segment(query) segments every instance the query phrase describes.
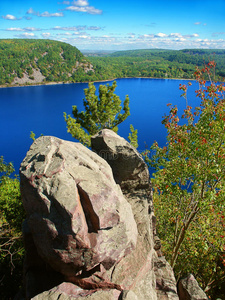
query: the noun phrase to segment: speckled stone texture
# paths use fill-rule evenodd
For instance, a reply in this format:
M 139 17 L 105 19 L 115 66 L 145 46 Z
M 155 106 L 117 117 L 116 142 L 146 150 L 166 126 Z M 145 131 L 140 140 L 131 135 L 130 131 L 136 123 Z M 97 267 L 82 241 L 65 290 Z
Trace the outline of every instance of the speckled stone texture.
M 151 184 L 147 167 L 140 154 L 125 140 L 110 130 L 103 130 L 92 138 L 92 151 L 80 144 L 61 140 L 54 137 L 39 137 L 32 145 L 21 165 L 20 172 L 22 197 L 27 216 L 23 229 L 26 251 L 26 257 L 24 266 L 25 274 L 26 299 L 45 300 L 49 299 L 54 300 L 59 299 L 68 300 L 72 299 L 137 300 L 178 299 L 175 279 L 171 268 L 162 255 L 160 248 L 161 244 L 156 232 L 156 219 L 154 215 Z

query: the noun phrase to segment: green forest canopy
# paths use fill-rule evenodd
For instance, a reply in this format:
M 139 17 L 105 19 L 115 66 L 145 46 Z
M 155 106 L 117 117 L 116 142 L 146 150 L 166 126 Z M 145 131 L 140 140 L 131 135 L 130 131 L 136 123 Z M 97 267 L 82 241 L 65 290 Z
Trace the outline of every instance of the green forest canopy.
M 196 66 L 202 67 L 213 59 L 217 64 L 215 74 L 217 80 L 223 80 L 225 77 L 225 50 L 211 49 L 195 49 L 175 50 L 155 49 L 120 51 L 111 53 L 106 51 L 101 51 L 97 53 L 91 52 L 87 53 L 86 57 L 75 47 L 66 43 L 50 40 L 26 39 L 2 39 L 0 42 L 0 85 L 13 85 L 15 78 L 23 78 L 25 73 L 29 77 L 30 81 L 34 80 L 34 70 L 40 71 L 44 78 L 43 83 L 52 82 L 88 82 L 106 80 L 111 80 L 116 78 L 137 77 L 168 78 L 193 79 Z
M 78 76 L 82 80 L 82 76 L 85 76 L 91 68 L 90 64 L 80 51 L 77 48 L 65 43 L 56 41 L 47 40 L 18 39 L 10 40 L 0 40 L 0 84 L 12 84 L 16 77 L 22 78 L 25 72 L 32 81 L 34 70 L 39 70 L 45 78 L 45 82 L 57 82 L 61 81 L 66 82 L 70 81 L 72 82 L 76 82 Z
M 225 76 L 225 71 L 224 67 L 225 63 L 225 50 L 194 49 L 178 50 L 150 49 L 144 50 L 132 50 L 115 52 L 104 56 L 100 55 L 99 57 L 93 54 L 88 57 L 98 74 L 102 70 L 103 77 L 108 76 L 112 73 L 114 74 L 114 78 L 133 77 L 142 77 L 165 78 L 177 78 L 192 79 L 194 78 L 193 73 L 195 72 L 196 66 L 203 68 L 209 61 L 214 60 L 216 63 L 216 80 L 222 80 Z

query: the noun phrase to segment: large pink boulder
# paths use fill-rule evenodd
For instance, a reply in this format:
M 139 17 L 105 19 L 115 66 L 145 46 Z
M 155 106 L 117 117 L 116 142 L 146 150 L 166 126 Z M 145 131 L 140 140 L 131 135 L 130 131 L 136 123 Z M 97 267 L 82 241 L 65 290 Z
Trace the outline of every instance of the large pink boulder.
M 152 189 L 147 166 L 138 151 L 125 140 L 112 131 L 105 129 L 92 137 L 92 151 L 79 144 L 61 140 L 53 137 L 41 137 L 34 142 L 21 165 L 20 171 L 22 196 L 27 215 L 23 228 L 26 249 L 25 272 L 26 299 L 45 300 L 70 300 L 75 299 L 112 300 L 177 300 L 176 283 L 172 269 L 161 253 L 161 244 L 156 231 L 156 219 L 154 215 Z
M 105 270 L 109 269 L 135 248 L 137 237 L 137 228 L 130 205 L 124 197 L 119 186 L 114 181 L 111 169 L 103 159 L 79 143 L 64 141 L 54 137 L 45 136 L 37 139 L 31 147 L 21 165 L 20 172 L 22 197 L 27 216 L 28 230 L 31 234 L 38 253 L 42 259 L 55 270 L 68 277 L 80 276 L 93 270 L 101 265 Z

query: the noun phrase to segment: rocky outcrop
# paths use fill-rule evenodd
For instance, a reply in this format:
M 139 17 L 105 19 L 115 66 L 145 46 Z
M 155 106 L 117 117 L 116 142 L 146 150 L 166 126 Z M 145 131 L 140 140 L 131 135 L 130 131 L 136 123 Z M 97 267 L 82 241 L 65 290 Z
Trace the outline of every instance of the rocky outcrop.
M 125 299 L 129 300 L 162 299 L 178 299 L 175 279 L 171 268 L 162 255 L 160 249 L 160 241 L 156 234 L 156 222 L 153 210 L 151 184 L 149 178 L 148 169 L 139 153 L 126 141 L 110 130 L 104 130 L 92 138 L 92 151 L 80 144 L 61 140 L 54 137 L 40 137 L 32 145 L 21 165 L 20 172 L 22 197 L 27 216 L 23 230 L 26 250 L 25 275 L 26 295 L 27 299 L 97 299 Z
M 23 85 L 28 84 L 33 84 L 42 83 L 46 78 L 41 72 L 39 68 L 34 69 L 33 67 L 32 70 L 32 74 L 31 76 L 26 73 L 23 73 L 23 78 L 15 77 L 13 83 L 12 81 L 13 86 L 15 84 Z
M 204 292 L 199 286 L 198 283 L 192 274 L 191 274 L 184 278 L 179 280 L 178 285 L 178 291 L 179 299 L 182 300 L 207 300 L 208 298 Z
M 18 77 L 16 76 L 11 84 L 14 85 L 18 85 L 37 84 L 46 83 L 46 76 L 43 75 L 40 69 L 36 66 L 36 68 L 31 67 L 32 71 L 31 70 L 32 74 L 30 75 L 26 72 L 24 72 L 22 77 Z M 94 73 L 95 71 L 92 65 L 88 62 L 78 62 L 77 60 L 76 67 L 77 68 L 73 68 L 71 73 L 66 73 L 66 75 L 67 79 L 68 79 L 74 75 L 77 71 L 79 68 L 83 69 L 85 73 L 91 71 Z M 62 81 L 59 82 L 54 80 L 53 82 L 49 82 L 49 80 L 47 81 L 49 84 L 58 83 L 62 83 Z M 51 77 L 54 79 L 54 76 Z
M 112 169 L 115 181 L 120 185 L 123 193 L 131 206 L 138 229 L 138 236 L 137 245 L 134 251 L 129 255 L 119 262 L 113 275 L 113 278 L 116 282 L 121 280 L 126 281 L 130 279 L 127 289 L 131 289 L 135 292 L 139 299 L 178 299 L 176 291 L 176 284 L 173 272 L 170 266 L 161 253 L 161 244 L 156 231 L 156 219 L 153 210 L 153 199 L 151 183 L 149 177 L 149 171 L 142 157 L 135 148 L 130 145 L 127 141 L 119 136 L 111 130 L 105 129 L 91 138 L 92 150 L 96 152 L 108 162 Z M 128 276 L 120 270 L 130 268 L 132 274 Z

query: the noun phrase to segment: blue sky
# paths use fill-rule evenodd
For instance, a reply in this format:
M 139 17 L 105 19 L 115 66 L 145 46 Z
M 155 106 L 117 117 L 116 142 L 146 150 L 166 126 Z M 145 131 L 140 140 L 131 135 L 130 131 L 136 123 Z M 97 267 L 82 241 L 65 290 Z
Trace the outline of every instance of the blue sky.
M 212 48 L 225 49 L 225 0 L 189 0 L 185 1 L 171 0 L 112 0 L 79 0 L 75 1 L 51 0 L 1 0 L 0 5 L 0 38 L 28 38 L 49 39 L 63 41 L 75 46 L 80 50 L 122 50 L 155 48 L 172 49 L 199 48 Z

